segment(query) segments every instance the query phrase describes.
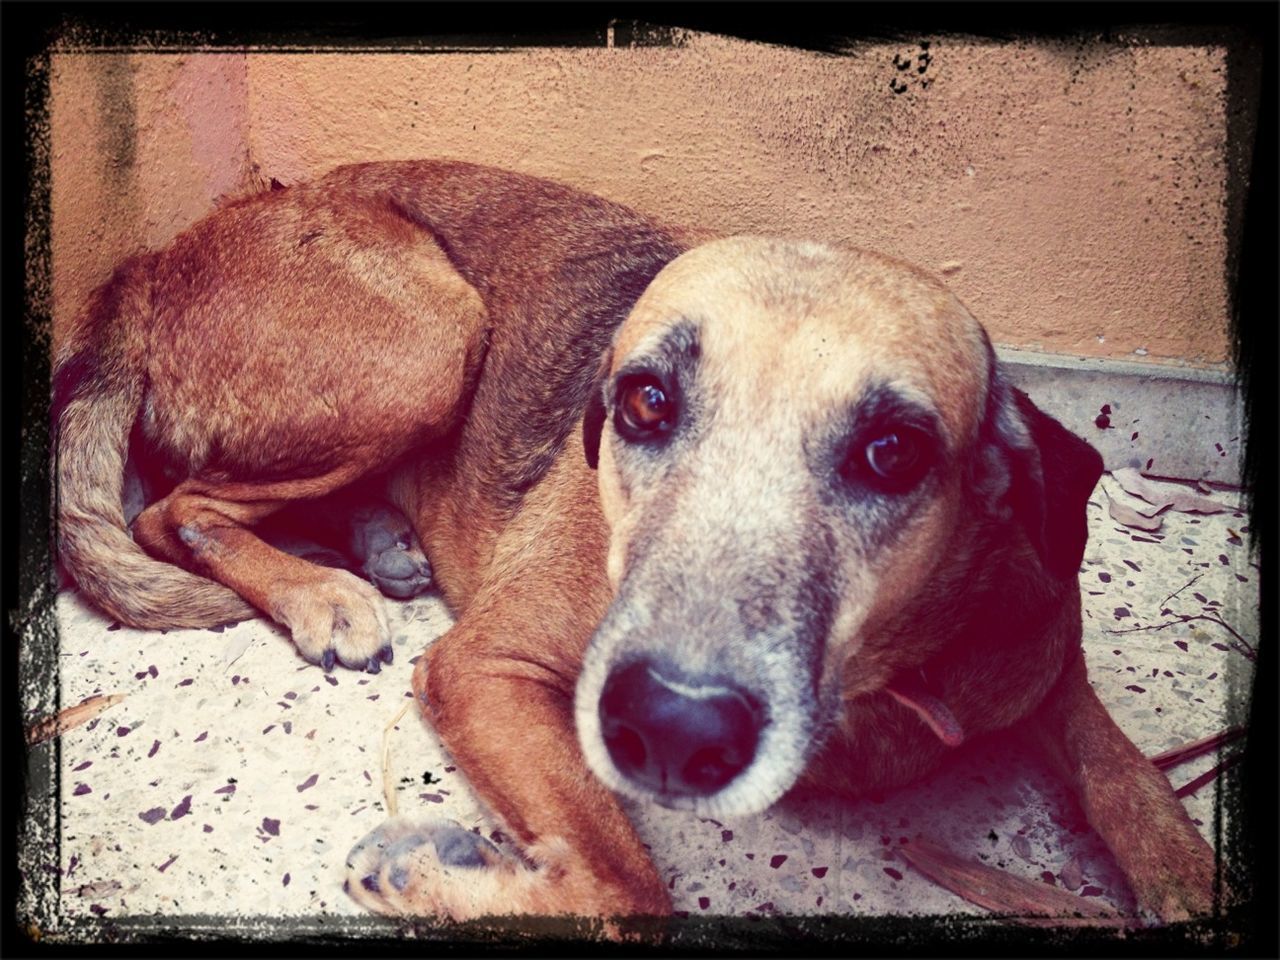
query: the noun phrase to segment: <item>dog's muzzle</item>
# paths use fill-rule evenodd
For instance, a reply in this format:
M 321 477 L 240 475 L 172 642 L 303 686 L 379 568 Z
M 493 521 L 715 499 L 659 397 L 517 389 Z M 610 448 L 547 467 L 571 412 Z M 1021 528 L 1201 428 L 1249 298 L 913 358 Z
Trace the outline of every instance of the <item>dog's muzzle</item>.
M 613 671 L 606 680 L 599 703 L 600 730 L 607 750 L 618 772 L 638 786 L 652 790 L 658 798 L 706 797 L 719 792 L 750 766 L 755 757 L 764 721 L 763 710 L 755 699 L 735 686 L 707 679 L 679 680 L 663 672 L 652 660 L 642 660 Z

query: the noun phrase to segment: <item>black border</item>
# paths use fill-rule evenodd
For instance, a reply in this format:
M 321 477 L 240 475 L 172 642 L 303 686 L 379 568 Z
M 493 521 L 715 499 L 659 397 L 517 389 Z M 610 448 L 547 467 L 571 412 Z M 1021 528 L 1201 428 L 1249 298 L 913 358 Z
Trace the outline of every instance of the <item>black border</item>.
M 184 35 L 202 47 L 226 50 L 261 44 L 304 50 L 320 45 L 421 49 L 424 37 L 435 47 L 599 46 L 611 21 L 616 45 L 660 45 L 679 41 L 668 27 L 686 28 L 838 55 L 847 39 L 890 40 L 956 33 L 998 40 L 1081 36 L 1103 40 L 1135 35 L 1160 43 L 1226 42 L 1232 51 L 1229 112 L 1257 104 L 1251 178 L 1243 161 L 1234 163 L 1231 223 L 1241 230 L 1227 266 L 1239 268 L 1233 307 L 1235 351 L 1252 442 L 1246 444 L 1244 470 L 1263 591 L 1261 635 L 1246 761 L 1228 782 L 1238 785 L 1240 829 L 1227 839 L 1253 863 L 1254 899 L 1228 925 L 1244 936 L 1238 943 L 1187 941 L 1176 931 L 1153 931 L 1121 941 L 1089 933 L 986 930 L 949 921 L 879 918 L 872 924 L 796 920 L 744 921 L 734 942 L 679 939 L 680 952 L 842 954 L 882 950 L 910 956 L 957 951 L 985 955 L 1068 955 L 1277 954 L 1277 709 L 1271 552 L 1275 534 L 1276 449 L 1277 351 L 1276 45 L 1280 10 L 1274 3 L 944 4 L 664 4 L 446 5 L 419 3 L 37 4 L 6 1 L 0 7 L 3 197 L 9 202 L 0 243 L 5 265 L 3 344 L 3 507 L 5 612 L 3 730 L 6 764 L 3 841 L 12 844 L 22 804 L 22 718 L 16 694 L 17 641 L 14 613 L 49 584 L 47 489 L 48 350 L 28 321 L 37 313 L 17 283 L 47 251 L 47 234 L 26 252 L 22 210 L 47 218 L 32 135 L 43 98 L 42 77 L 27 75 L 27 58 L 37 55 L 72 22 L 88 43 L 125 46 Z M 7 908 L 0 946 L 5 954 L 104 952 L 134 955 L 319 952 L 336 945 L 316 938 L 293 944 L 176 939 L 90 947 L 54 946 L 33 941 L 15 925 L 17 861 L 4 846 L 3 894 Z M 360 951 L 469 953 L 475 945 L 372 940 L 347 945 Z M 558 955 L 600 952 L 600 948 L 547 938 L 534 951 Z M 650 949 L 623 947 L 619 953 L 651 953 Z

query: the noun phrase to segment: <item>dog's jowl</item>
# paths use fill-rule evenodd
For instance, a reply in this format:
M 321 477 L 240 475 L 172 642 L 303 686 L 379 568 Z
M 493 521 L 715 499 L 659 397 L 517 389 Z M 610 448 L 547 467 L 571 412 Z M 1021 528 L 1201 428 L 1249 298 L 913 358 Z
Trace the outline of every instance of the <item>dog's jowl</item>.
M 298 654 L 323 668 L 377 669 L 391 658 L 384 600 L 437 586 L 457 622 L 419 661 L 412 682 L 426 719 L 526 855 L 520 862 L 454 825 L 390 822 L 351 850 L 349 891 L 374 911 L 467 918 L 492 914 L 664 915 L 671 902 L 615 794 L 714 816 L 762 811 L 800 783 L 849 795 L 907 783 L 971 740 L 1015 727 L 1034 741 L 1073 790 L 1148 911 L 1172 920 L 1212 910 L 1213 857 L 1163 778 L 1114 725 L 1084 677 L 1078 571 L 1086 541 L 1085 502 L 1101 472 L 1101 458 L 1005 382 L 981 325 L 930 275 L 878 253 L 748 236 L 700 243 L 615 204 L 546 181 L 469 164 L 427 161 L 362 165 L 228 204 L 160 250 L 128 260 L 96 294 L 57 348 L 53 404 L 60 561 L 86 596 L 122 622 L 141 627 L 204 626 L 263 613 L 289 629 Z M 146 505 L 127 526 L 122 501 L 126 458 L 140 465 Z M 279 549 L 297 531 L 326 543 L 322 564 Z

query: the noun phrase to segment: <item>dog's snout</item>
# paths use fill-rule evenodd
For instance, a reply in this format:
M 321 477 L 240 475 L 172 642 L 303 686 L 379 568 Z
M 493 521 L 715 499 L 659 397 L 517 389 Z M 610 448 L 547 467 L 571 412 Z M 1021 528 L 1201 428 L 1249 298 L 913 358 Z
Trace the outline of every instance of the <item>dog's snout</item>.
M 609 675 L 598 706 L 604 743 L 618 771 L 632 781 L 665 795 L 706 796 L 716 793 L 750 765 L 755 755 L 761 728 L 760 709 L 745 692 L 722 683 L 681 682 L 668 677 L 648 661 L 639 661 Z

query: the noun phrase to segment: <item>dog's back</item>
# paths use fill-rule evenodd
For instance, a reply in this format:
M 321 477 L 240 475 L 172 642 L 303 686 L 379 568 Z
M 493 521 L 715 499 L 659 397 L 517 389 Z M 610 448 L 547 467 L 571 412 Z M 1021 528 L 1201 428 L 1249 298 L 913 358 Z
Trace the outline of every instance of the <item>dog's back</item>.
M 52 415 L 56 438 L 60 560 L 88 596 L 121 621 L 139 626 L 199 626 L 245 618 L 253 609 L 224 586 L 148 558 L 127 535 L 120 503 L 123 467 L 131 432 L 144 467 L 174 483 L 190 477 L 285 480 L 312 476 L 341 449 L 377 444 L 381 465 L 434 440 L 472 483 L 459 485 L 454 512 L 472 519 L 471 540 L 502 521 L 545 474 L 580 416 L 603 351 L 636 296 L 683 247 L 667 232 L 625 208 L 536 178 L 445 160 L 369 164 L 341 168 L 318 181 L 241 198 L 213 213 L 160 251 L 130 260 L 92 298 L 55 359 Z M 448 318 L 468 317 L 452 343 Z

